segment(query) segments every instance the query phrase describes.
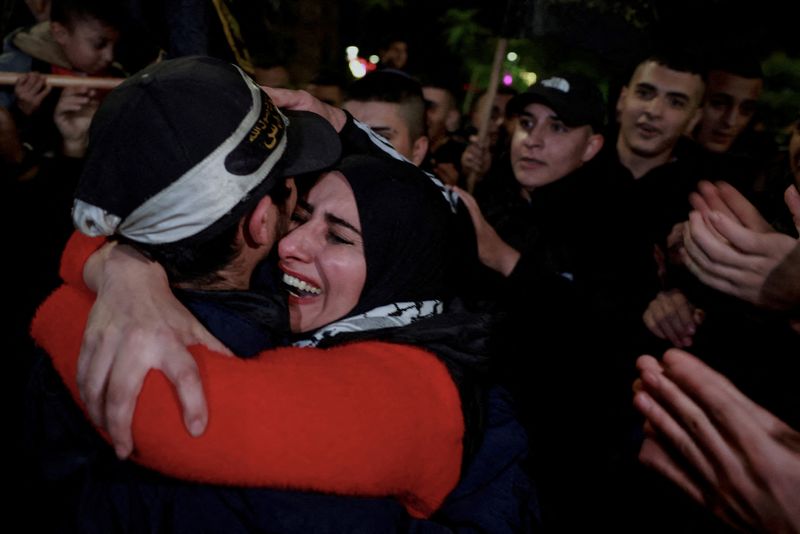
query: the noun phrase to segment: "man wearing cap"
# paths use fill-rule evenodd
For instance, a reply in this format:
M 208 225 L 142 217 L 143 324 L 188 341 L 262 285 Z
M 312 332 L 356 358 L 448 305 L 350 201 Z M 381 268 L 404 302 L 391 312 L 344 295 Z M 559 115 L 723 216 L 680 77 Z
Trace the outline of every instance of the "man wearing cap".
M 291 175 L 321 170 L 338 160 L 341 140 L 326 119 L 309 112 L 279 110 L 268 96 L 236 67 L 210 58 L 191 57 L 162 62 L 130 78 L 108 96 L 92 123 L 90 149 L 72 213 L 77 226 L 86 233 L 113 237 L 161 263 L 180 300 L 225 344 L 241 356 L 251 356 L 282 341 L 287 320 L 284 304 L 273 296 L 268 267 L 259 264 L 281 234 L 286 212 L 291 210 L 295 197 Z M 41 489 L 44 498 L 50 497 L 61 506 L 46 516 L 50 528 L 76 528 L 82 532 L 108 532 L 122 524 L 131 531 L 227 531 L 269 527 L 286 522 L 278 530 L 304 532 L 321 522 L 332 530 L 348 530 L 367 523 L 382 532 L 408 519 L 402 498 L 355 501 L 344 497 L 263 490 L 235 490 L 179 483 L 117 460 L 87 425 L 45 358 L 37 367 L 39 428 L 46 483 Z M 337 493 L 395 494 L 397 481 L 388 481 L 389 489 L 370 484 L 371 472 L 386 472 L 361 456 L 362 474 L 349 470 L 344 477 L 334 469 L 329 479 L 320 468 L 317 482 L 293 483 L 292 464 L 272 458 L 272 479 L 260 479 L 262 486 L 318 488 Z M 51 353 L 73 344 L 66 332 L 70 325 L 54 326 L 59 318 L 82 317 L 93 298 L 74 285 L 63 287 L 41 308 L 33 329 L 36 340 Z M 162 471 L 189 479 L 193 462 L 220 463 L 217 471 L 235 483 L 242 475 L 215 453 L 214 440 L 238 433 L 236 420 L 218 421 L 216 435 L 193 450 L 187 445 L 161 464 L 144 462 Z M 315 422 L 298 418 L 299 434 L 309 437 L 295 444 L 308 463 L 318 456 L 311 449 L 329 450 L 332 437 L 314 435 Z M 303 357 L 295 354 L 299 367 L 276 385 L 282 393 L 315 398 L 302 379 Z M 291 413 L 283 413 L 270 428 L 252 429 L 253 443 L 237 445 L 244 450 L 262 447 L 272 432 L 292 434 L 279 426 L 293 421 Z M 369 362 L 378 356 L 367 347 L 355 362 L 359 369 L 340 369 L 333 351 L 325 355 L 331 362 L 328 377 L 342 371 L 369 378 Z M 166 360 L 160 370 L 177 383 L 179 396 L 185 396 L 186 368 Z M 75 363 L 54 359 L 58 371 L 76 398 Z M 447 446 L 440 457 L 421 463 L 421 469 L 454 462 L 456 477 L 461 456 Z M 240 411 L 257 400 L 246 396 L 245 376 L 223 378 L 242 395 Z M 176 434 L 179 441 L 189 438 L 176 420 L 149 430 Z M 111 412 L 100 412 L 87 401 L 89 415 L 100 426 L 117 406 L 111 401 Z M 427 501 L 411 491 L 406 508 L 424 515 L 433 510 L 413 508 Z M 111 384 L 130 375 L 133 368 L 123 365 L 112 370 Z M 453 440 L 430 436 L 424 439 L 426 451 L 440 449 L 439 445 Z M 194 339 L 219 349 L 220 343 L 200 335 Z M 255 470 L 260 458 L 255 456 L 240 469 Z M 105 254 L 127 254 L 126 247 L 107 248 Z M 201 363 L 204 372 L 216 366 L 212 356 Z M 120 458 L 131 453 L 124 442 L 116 448 Z M 189 419 L 186 426 L 198 435 L 197 421 Z M 248 374 L 261 375 L 260 365 L 253 364 Z M 390 464 L 404 455 L 383 454 Z M 360 132 L 351 120 L 342 128 Z M 457 399 L 451 416 L 461 417 Z M 414 379 L 417 384 L 425 370 L 420 368 Z M 88 383 L 89 398 L 98 386 Z M 95 358 L 88 366 L 107 365 Z M 389 372 L 383 363 L 374 373 Z M 446 413 L 431 402 L 430 410 Z M 441 392 L 431 392 L 439 403 Z
M 576 74 L 562 74 L 542 80 L 508 102 L 516 123 L 511 143 L 508 175 L 499 177 L 506 187 L 485 197 L 487 218 L 483 217 L 476 202 L 459 189 L 474 219 L 482 262 L 504 278 L 494 287 L 501 307 L 507 314 L 497 334 L 501 347 L 496 365 L 497 374 L 512 393 L 531 440 L 531 473 L 540 491 L 544 527 L 555 532 L 589 531 L 604 507 L 604 498 L 613 494 L 605 484 L 613 456 L 614 440 L 623 433 L 624 415 L 630 408 L 627 396 L 616 398 L 614 391 L 629 391 L 628 377 L 619 373 L 614 358 L 597 347 L 622 347 L 621 333 L 627 335 L 638 321 L 636 298 L 627 288 L 635 281 L 648 254 L 636 250 L 619 230 L 626 223 L 618 218 L 616 191 L 608 189 L 597 174 L 592 161 L 603 146 L 604 107 L 601 92 L 589 79 Z M 575 503 L 581 502 L 582 513 L 574 514 Z M 573 371 L 576 365 L 584 370 L 579 376 Z
M 526 211 L 535 197 L 547 186 L 555 183 L 576 172 L 594 157 L 602 147 L 603 99 L 598 89 L 588 80 L 577 75 L 553 77 L 532 85 L 527 91 L 513 98 L 507 105 L 516 122 L 511 141 L 510 156 L 511 172 L 515 181 L 497 180 L 505 186 L 501 191 L 489 193 L 486 207 L 489 223 L 481 216 L 476 204 L 466 193 L 459 189 L 459 194 L 470 207 L 477 232 L 481 260 L 489 267 L 505 276 L 510 276 L 520 259 L 519 249 L 526 244 L 525 236 L 513 238 L 515 247 L 506 243 L 493 229 L 503 235 L 506 231 L 518 233 L 527 216 Z M 510 201 L 515 207 L 511 210 L 495 206 Z

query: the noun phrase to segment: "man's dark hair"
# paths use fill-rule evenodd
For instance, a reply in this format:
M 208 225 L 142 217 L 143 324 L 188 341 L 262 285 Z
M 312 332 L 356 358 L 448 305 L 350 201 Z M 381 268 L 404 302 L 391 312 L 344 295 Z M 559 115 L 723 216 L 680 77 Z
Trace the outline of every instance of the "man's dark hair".
M 454 107 L 458 107 L 459 88 L 457 83 L 453 82 L 452 78 L 435 75 L 423 75 L 419 77 L 421 87 L 437 88 L 446 91 L 452 101 Z
M 345 76 L 341 70 L 332 68 L 323 68 L 309 81 L 309 84 L 335 86 L 344 89 L 347 84 Z
M 107 25 L 117 29 L 122 28 L 125 20 L 125 9 L 118 0 L 52 0 L 50 21 L 60 23 L 73 30 L 75 21 L 95 19 Z
M 659 48 L 649 55 L 637 63 L 634 69 L 646 62 L 653 62 L 671 70 L 698 75 L 706 83 L 708 70 L 706 62 L 694 51 L 683 48 L 671 48 Z
M 239 255 L 241 247 L 236 238 L 241 218 L 233 224 L 216 233 L 207 239 L 200 241 L 191 240 L 187 243 L 152 245 L 142 244 L 123 238 L 118 238 L 118 242 L 130 245 L 151 259 L 159 263 L 165 270 L 170 284 L 190 284 L 200 287 L 212 285 L 223 281 L 220 271 L 229 266 Z M 268 193 L 274 204 L 282 210 L 291 192 L 284 179 Z M 244 219 L 248 219 L 253 211 L 249 211 Z
M 400 42 L 404 43 L 408 46 L 408 40 L 405 35 L 402 35 L 398 33 L 389 33 L 382 38 L 379 43 L 379 50 L 388 50 L 392 44 L 396 42 Z
M 709 71 L 720 71 L 744 78 L 753 79 L 763 79 L 764 76 L 760 61 L 757 56 L 749 52 L 737 50 L 731 51 L 718 52 L 713 55 L 709 63 Z
M 403 72 L 388 69 L 370 73 L 351 84 L 347 91 L 345 101 L 372 102 L 381 102 L 399 104 L 408 126 L 412 142 L 425 134 L 425 104 L 420 83 Z

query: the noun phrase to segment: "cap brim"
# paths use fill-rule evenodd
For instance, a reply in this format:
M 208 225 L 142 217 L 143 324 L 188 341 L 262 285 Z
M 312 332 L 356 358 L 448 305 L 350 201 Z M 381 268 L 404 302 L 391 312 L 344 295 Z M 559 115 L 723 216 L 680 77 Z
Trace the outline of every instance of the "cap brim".
M 292 110 L 280 110 L 288 117 L 290 124 L 287 130 L 287 146 L 281 162 L 281 175 L 286 177 L 321 171 L 334 165 L 340 159 L 342 148 L 338 134 L 328 121 L 319 115 L 312 112 Z

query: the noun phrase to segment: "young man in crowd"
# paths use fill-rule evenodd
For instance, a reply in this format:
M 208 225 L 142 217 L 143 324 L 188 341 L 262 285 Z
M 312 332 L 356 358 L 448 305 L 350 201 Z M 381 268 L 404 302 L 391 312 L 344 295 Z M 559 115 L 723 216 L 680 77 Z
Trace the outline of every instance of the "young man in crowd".
M 387 69 L 404 70 L 408 60 L 408 43 L 403 37 L 395 35 L 386 38 L 379 48 L 379 69 Z
M 490 170 L 495 161 L 507 152 L 512 123 L 507 112 L 507 105 L 517 92 L 511 87 L 500 85 L 492 103 L 488 102 L 488 93 L 484 90 L 473 103 L 469 115 L 469 122 L 461 135 L 467 143 L 460 158 L 463 180 L 471 173 L 474 173 L 478 180 L 482 179 Z M 477 136 L 481 114 L 490 105 L 487 138 L 483 145 L 479 145 Z
M 432 82 L 423 85 L 422 89 L 426 104 L 426 122 L 428 135 L 430 142 L 428 160 L 424 165 L 440 179 L 444 184 L 455 185 L 459 182 L 460 173 L 460 157 L 463 150 L 463 142 L 453 138 L 453 134 L 457 131 L 460 120 L 460 115 L 455 97 L 451 89 L 444 84 L 440 84 Z
M 425 104 L 421 87 L 419 83 L 406 74 L 394 71 L 376 71 L 354 82 L 349 88 L 342 107 L 349 112 L 359 121 L 365 124 L 391 144 L 399 154 L 418 166 L 424 161 L 428 151 L 429 141 L 425 131 Z
M 541 80 L 508 103 L 514 125 L 505 176 L 489 176 L 507 185 L 484 203 L 487 216 L 482 215 L 475 200 L 459 189 L 474 219 L 481 262 L 502 276 L 490 288 L 506 318 L 498 328 L 499 355 L 495 363 L 497 372 L 514 397 L 531 439 L 531 470 L 541 492 L 543 523 L 553 532 L 578 532 L 590 527 L 591 521 L 619 495 L 615 484 L 598 485 L 610 475 L 629 421 L 628 375 L 619 370 L 627 362 L 632 367 L 636 352 L 622 350 L 637 325 L 641 303 L 629 288 L 641 286 L 635 279 L 649 271 L 649 256 L 630 243 L 614 190 L 606 187 L 591 163 L 603 146 L 604 101 L 599 89 L 589 80 L 576 74 L 565 74 Z M 629 356 L 625 361 L 608 348 L 599 352 L 589 347 L 600 339 Z M 577 378 L 569 370 L 577 364 L 586 367 L 586 374 Z M 573 514 L 576 499 L 583 503 L 585 514 Z M 567 389 L 572 393 L 569 399 L 559 393 Z M 582 436 L 591 436 L 591 448 Z
M 446 142 L 451 134 L 456 131 L 459 125 L 460 116 L 455 96 L 450 88 L 442 84 L 427 83 L 421 87 L 426 104 L 426 122 L 431 151 L 433 152 Z
M 709 69 L 702 116 L 693 136 L 696 141 L 708 151 L 716 153 L 724 153 L 730 151 L 746 130 L 754 117 L 763 88 L 763 74 L 759 63 L 754 57 L 745 56 L 723 62 L 719 61 Z

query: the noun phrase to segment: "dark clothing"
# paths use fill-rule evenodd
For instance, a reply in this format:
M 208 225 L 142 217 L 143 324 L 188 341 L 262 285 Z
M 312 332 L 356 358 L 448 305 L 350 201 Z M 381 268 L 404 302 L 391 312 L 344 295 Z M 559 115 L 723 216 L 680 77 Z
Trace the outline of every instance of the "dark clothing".
M 675 149 L 671 160 L 653 169 L 636 180 L 632 174 L 620 161 L 614 142 L 608 143 L 596 158 L 599 175 L 619 188 L 622 207 L 630 218 L 630 225 L 635 225 L 641 229 L 644 237 L 652 244 L 662 245 L 674 225 L 685 220 L 690 210 L 689 195 L 702 177 L 697 173 L 703 156 L 703 151 L 695 144 L 689 140 L 681 139 Z M 616 139 L 615 135 L 607 139 Z
M 634 374 L 637 340 L 644 335 L 640 317 L 650 293 L 658 288 L 650 245 L 626 216 L 626 183 L 601 174 L 596 165 L 588 164 L 573 174 L 531 192 L 528 201 L 511 174 L 493 179 L 494 189 L 483 189 L 483 211 L 501 236 L 522 253 L 514 271 L 498 285 L 499 305 L 506 317 L 496 334 L 500 357 L 493 367 L 501 382 L 510 389 L 532 444 L 529 467 L 540 493 L 544 528 L 553 532 L 578 532 L 595 528 L 597 516 L 605 514 L 622 489 L 613 481 L 621 458 L 631 447 L 629 432 L 634 418 L 629 393 Z M 581 513 L 575 513 L 575 504 L 580 503 Z
M 277 270 L 273 262 L 262 262 L 255 270 L 250 291 L 212 291 L 177 289 L 173 290 L 177 297 L 210 332 L 235 354 L 242 358 L 254 357 L 263 350 L 288 345 L 289 333 L 287 304 L 277 287 Z

